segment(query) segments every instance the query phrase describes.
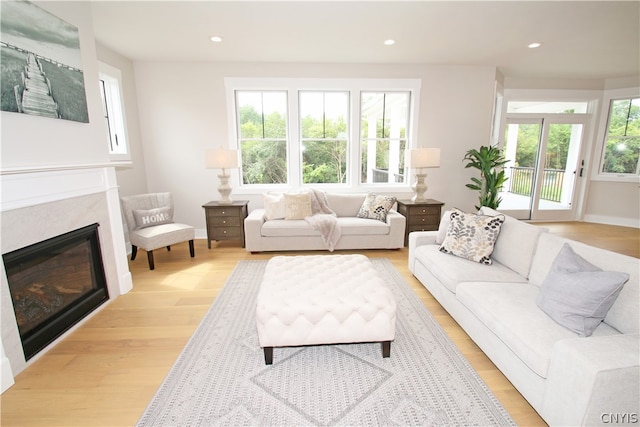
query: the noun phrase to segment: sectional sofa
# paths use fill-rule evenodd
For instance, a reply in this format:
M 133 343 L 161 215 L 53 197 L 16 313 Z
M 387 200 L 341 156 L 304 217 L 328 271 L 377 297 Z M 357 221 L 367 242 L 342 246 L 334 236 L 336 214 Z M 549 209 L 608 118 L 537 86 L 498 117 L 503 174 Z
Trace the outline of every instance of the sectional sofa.
M 640 410 L 639 282 L 640 260 L 552 235 L 543 228 L 505 217 L 491 256 L 491 266 L 440 251 L 450 225 L 450 212 L 445 212 L 439 231 L 411 233 L 409 239 L 409 269 L 460 325 L 528 401 L 549 425 L 610 425 L 616 422 L 637 423 Z M 611 275 L 623 276 L 622 287 L 605 293 L 604 298 L 615 301 L 602 321 L 586 318 L 578 322 L 578 329 L 570 329 L 584 299 L 593 298 L 591 291 L 601 289 L 587 278 L 591 275 Z M 561 293 L 555 300 L 569 304 L 559 308 L 557 313 L 548 307 L 550 289 Z M 497 216 L 498 212 L 483 207 L 480 213 L 489 216 Z M 581 328 L 586 325 L 594 329 L 591 334 Z M 562 257 L 572 253 L 570 262 Z M 598 267 L 606 272 L 592 273 Z M 573 292 L 566 291 L 573 286 Z

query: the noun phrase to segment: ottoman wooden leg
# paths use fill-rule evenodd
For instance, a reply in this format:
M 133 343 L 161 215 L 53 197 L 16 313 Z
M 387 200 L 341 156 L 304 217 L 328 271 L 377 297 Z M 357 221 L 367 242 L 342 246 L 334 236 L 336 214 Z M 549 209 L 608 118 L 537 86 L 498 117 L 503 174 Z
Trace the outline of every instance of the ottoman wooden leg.
M 267 365 L 271 365 L 273 361 L 273 347 L 265 347 L 263 348 L 264 352 L 265 364 Z
M 391 341 L 385 341 L 381 343 L 382 345 L 382 352 L 383 358 L 389 358 L 390 356 Z

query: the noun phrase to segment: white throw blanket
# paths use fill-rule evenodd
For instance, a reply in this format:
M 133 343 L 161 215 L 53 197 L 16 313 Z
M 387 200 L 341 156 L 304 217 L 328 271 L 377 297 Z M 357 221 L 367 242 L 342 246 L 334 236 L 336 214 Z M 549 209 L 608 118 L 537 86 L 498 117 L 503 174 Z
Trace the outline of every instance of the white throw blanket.
M 330 252 L 332 253 L 341 236 L 341 229 L 337 221 L 337 216 L 330 208 L 324 192 L 313 189 L 310 192 L 312 215 L 303 219 L 315 230 L 319 231 L 325 244 Z

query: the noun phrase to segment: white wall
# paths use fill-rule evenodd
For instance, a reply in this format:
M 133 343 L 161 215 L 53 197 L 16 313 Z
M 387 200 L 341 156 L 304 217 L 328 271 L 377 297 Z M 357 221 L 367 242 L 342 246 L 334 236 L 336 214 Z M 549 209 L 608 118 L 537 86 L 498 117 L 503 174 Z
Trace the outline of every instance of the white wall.
M 202 204 L 220 197 L 216 191 L 218 170 L 205 169 L 203 156 L 206 149 L 228 143 L 233 136 L 229 129 L 224 81 L 224 77 L 359 78 L 416 78 L 422 80 L 419 126 L 419 145 L 442 148 L 441 168 L 429 170 L 427 197 L 444 201 L 447 207 L 455 207 L 472 210 L 478 196 L 464 187 L 473 172 L 464 169 L 462 159 L 467 149 L 489 143 L 494 84 L 496 72 L 494 67 L 406 65 L 206 63 L 184 62 L 136 62 L 134 66 L 138 98 L 140 125 L 149 191 L 168 191 L 173 192 L 176 206 L 176 220 L 190 224 L 201 230 L 205 228 Z M 261 206 L 261 195 L 241 196 L 250 200 L 249 210 Z M 410 189 L 403 196 L 410 196 Z
M 1 132 L 2 147 L 1 166 L 3 171 L 56 166 L 69 166 L 105 164 L 109 161 L 107 148 L 106 135 L 102 118 L 102 109 L 98 86 L 98 73 L 90 7 L 87 2 L 33 2 L 37 5 L 78 28 L 89 119 L 90 123 L 83 123 L 66 120 L 45 118 L 10 112 L 1 112 L 2 127 Z

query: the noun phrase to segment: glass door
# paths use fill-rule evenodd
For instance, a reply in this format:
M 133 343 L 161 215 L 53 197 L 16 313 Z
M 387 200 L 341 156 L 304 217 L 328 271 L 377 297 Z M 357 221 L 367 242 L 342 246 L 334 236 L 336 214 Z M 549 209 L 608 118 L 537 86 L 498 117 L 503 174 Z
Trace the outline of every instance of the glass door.
M 531 220 L 575 220 L 575 189 L 581 170 L 579 166 L 582 140 L 584 134 L 585 122 L 584 118 L 568 115 L 552 115 L 547 117 L 533 118 L 507 118 L 505 134 L 505 157 L 509 162 L 504 166 L 509 179 L 501 192 L 502 201 L 499 207 L 500 211 L 520 219 Z

